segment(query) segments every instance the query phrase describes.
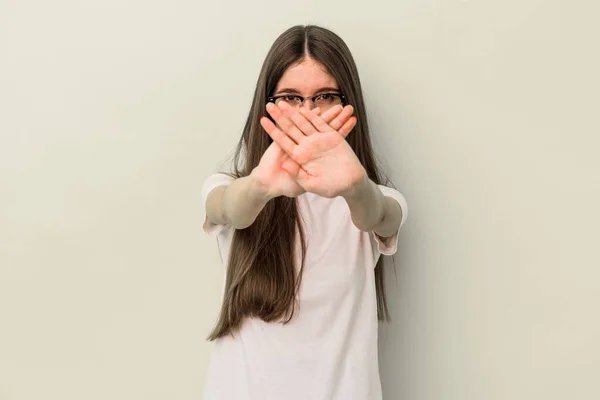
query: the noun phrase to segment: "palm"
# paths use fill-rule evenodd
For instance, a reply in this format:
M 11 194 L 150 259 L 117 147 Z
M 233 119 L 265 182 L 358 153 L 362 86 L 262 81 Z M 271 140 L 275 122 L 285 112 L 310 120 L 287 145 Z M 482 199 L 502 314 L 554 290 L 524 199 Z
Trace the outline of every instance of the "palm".
M 290 158 L 282 166 L 295 181 L 306 191 L 330 198 L 351 194 L 358 184 L 366 178 L 366 171 L 345 138 L 356 124 L 356 117 L 349 118 L 354 110 L 351 106 L 331 108 L 340 114 L 331 123 L 326 119 L 302 109 L 297 113 L 291 112 L 289 105 L 283 103 L 278 107 L 271 104 L 267 105 L 267 111 L 277 123 L 277 126 L 269 118 L 262 118 L 261 123 L 264 129 L 271 137 Z
M 281 168 L 282 163 L 290 160 L 288 155 L 284 152 L 276 142 L 272 142 L 263 155 L 255 171 L 255 175 L 259 181 L 263 186 L 268 188 L 269 192 L 275 196 L 284 195 L 288 197 L 295 197 L 305 192 L 305 191 L 286 171 Z
M 325 197 L 332 198 L 350 191 L 367 173 L 345 138 L 335 131 L 330 131 L 319 134 L 308 136 L 294 150 L 292 157 L 300 166 L 295 181 L 305 190 Z M 291 160 L 283 165 L 286 169 L 290 166 Z
M 277 138 L 273 141 L 263 155 L 258 165 L 253 172 L 262 186 L 266 188 L 270 194 L 275 196 L 284 195 L 290 197 L 295 197 L 307 191 L 333 198 L 345 188 L 351 185 L 352 178 L 348 176 L 340 178 L 339 167 L 345 165 L 352 166 L 353 162 L 360 164 L 351 149 L 346 142 L 345 138 L 355 124 L 355 119 L 351 121 L 352 110 L 347 108 L 344 113 L 341 108 L 334 107 L 328 110 L 321 116 L 321 109 L 317 107 L 311 111 L 306 111 L 307 115 L 318 118 L 325 123 L 339 128 L 339 132 L 327 125 L 331 131 L 320 134 L 304 144 L 301 151 L 305 153 L 302 164 L 292 155 L 279 144 Z M 260 122 L 270 136 L 273 129 L 277 129 L 271 120 L 263 117 Z M 298 112 L 288 107 L 285 114 L 289 117 L 293 117 Z M 354 168 L 346 168 L 352 176 L 359 175 L 354 164 Z M 324 172 L 328 170 L 339 171 L 329 175 Z M 307 171 L 310 171 L 310 177 L 306 179 Z M 310 155 L 320 154 L 321 158 Z M 343 164 L 339 165 L 337 160 L 341 160 Z

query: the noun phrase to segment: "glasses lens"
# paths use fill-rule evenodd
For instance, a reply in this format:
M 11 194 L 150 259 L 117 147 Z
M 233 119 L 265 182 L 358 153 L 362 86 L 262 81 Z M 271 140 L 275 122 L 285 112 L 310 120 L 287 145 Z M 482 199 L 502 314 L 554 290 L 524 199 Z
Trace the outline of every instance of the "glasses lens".
M 315 105 L 320 107 L 323 108 L 329 107 L 341 104 L 341 98 L 339 95 L 335 94 L 323 94 L 318 96 L 315 100 Z
M 292 107 L 298 107 L 302 104 L 302 100 L 300 97 L 291 95 L 289 96 L 285 96 L 281 97 L 276 100 L 276 104 L 278 104 L 281 102 L 285 102 Z

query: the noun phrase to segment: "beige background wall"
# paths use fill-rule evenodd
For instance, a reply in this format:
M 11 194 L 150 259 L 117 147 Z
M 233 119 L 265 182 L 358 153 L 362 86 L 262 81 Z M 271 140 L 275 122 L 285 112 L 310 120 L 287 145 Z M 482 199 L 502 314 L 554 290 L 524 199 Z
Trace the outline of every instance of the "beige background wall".
M 361 74 L 377 148 L 412 209 L 396 261 L 397 281 L 389 274 L 393 323 L 381 329 L 380 365 L 386 399 L 439 400 L 600 399 L 599 242 L 600 163 L 598 110 L 599 78 L 597 7 L 592 2 L 527 0 L 351 2 L 347 1 L 279 2 L 124 1 L 0 0 L 0 400 L 149 400 L 201 398 L 210 345 L 204 340 L 217 313 L 222 274 L 215 242 L 201 232 L 200 184 L 237 143 L 263 57 L 277 35 L 293 24 L 313 22 L 337 31 L 352 49 Z

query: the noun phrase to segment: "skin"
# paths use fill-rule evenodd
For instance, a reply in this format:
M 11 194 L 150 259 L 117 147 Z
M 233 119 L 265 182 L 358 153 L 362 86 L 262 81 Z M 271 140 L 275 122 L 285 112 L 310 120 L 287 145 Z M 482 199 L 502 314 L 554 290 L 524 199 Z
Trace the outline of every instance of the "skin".
M 251 175 L 259 186 L 262 186 L 267 195 L 272 198 L 282 195 L 289 197 L 295 197 L 307 191 L 295 180 L 293 176 L 298 173 L 300 168 L 298 164 L 294 162 L 275 140 L 265 152 L 262 157 L 258 166 L 253 170 Z M 341 106 L 337 106 L 330 109 L 326 110 L 322 118 L 330 123 L 331 126 L 338 128 L 339 135 L 345 137 L 348 135 L 355 124 L 356 119 L 350 120 L 352 109 L 348 108 L 344 110 Z M 297 111 L 288 106 L 285 114 L 292 117 Z M 309 112 L 310 114 L 319 115 L 322 111 L 319 107 Z M 287 169 L 282 168 L 285 165 Z
M 276 124 L 264 116 L 261 120 L 261 124 L 265 130 L 287 155 L 289 159 L 282 162 L 280 168 L 289 174 L 302 189 L 329 198 L 342 196 L 349 206 L 354 224 L 363 231 L 373 231 L 381 237 L 391 237 L 399 228 L 403 212 L 395 199 L 384 196 L 375 183 L 368 178 L 366 171 L 345 139 L 347 133 L 342 128 L 353 127 L 356 123 L 356 117 L 349 118 L 341 129 L 333 126 L 314 112 L 310 112 L 311 100 L 306 100 L 298 113 L 284 102 L 277 105 L 270 103 L 265 108 Z M 278 83 L 278 91 L 282 88 L 292 88 L 303 96 L 318 94 L 324 87 L 337 88 L 335 80 L 321 65 L 308 57 L 301 63 L 289 68 Z M 347 105 L 341 113 L 351 113 L 352 107 Z
M 236 229 L 243 229 L 251 225 L 265 205 L 269 200 L 282 195 L 294 197 L 305 192 L 287 172 L 281 168 L 281 164 L 289 159 L 288 155 L 282 150 L 277 143 L 273 142 L 263 155 L 258 166 L 248 176 L 236 179 L 230 184 L 217 187 L 210 192 L 207 199 L 206 208 L 207 216 L 213 223 L 229 225 Z M 323 112 L 318 108 L 311 111 L 319 115 L 332 126 L 339 127 L 341 133 L 347 135 L 350 130 L 345 131 L 341 128 L 349 118 L 348 114 L 341 115 L 341 107 L 336 107 Z
M 282 102 L 278 105 L 267 103 L 266 110 L 276 123 L 265 117 L 261 118 L 261 125 L 274 141 L 265 152 L 258 165 L 249 176 L 237 179 L 229 185 L 214 189 L 207 200 L 207 216 L 216 224 L 229 224 L 239 230 L 251 225 L 266 203 L 272 198 L 283 195 L 290 197 L 295 197 L 307 191 L 329 198 L 342 196 L 350 208 L 353 224 L 362 231 L 373 231 L 383 239 L 397 233 L 402 217 L 402 211 L 397 201 L 384 195 L 374 182 L 369 179 L 364 168 L 345 139 L 356 124 L 352 106 L 336 106 L 326 110 L 314 109 L 311 99 L 306 99 L 299 111 Z M 307 57 L 303 62 L 288 68 L 278 83 L 275 94 L 298 94 L 302 96 L 311 96 L 337 89 L 337 83 L 322 65 Z

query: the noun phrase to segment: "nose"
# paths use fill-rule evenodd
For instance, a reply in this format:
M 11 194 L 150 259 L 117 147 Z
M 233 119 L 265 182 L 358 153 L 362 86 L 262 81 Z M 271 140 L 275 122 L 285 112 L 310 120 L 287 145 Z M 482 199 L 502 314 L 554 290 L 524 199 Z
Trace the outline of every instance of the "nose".
M 301 107 L 308 111 L 309 111 L 315 108 L 315 104 L 313 103 L 312 99 L 308 98 L 305 98 L 303 102 Z

